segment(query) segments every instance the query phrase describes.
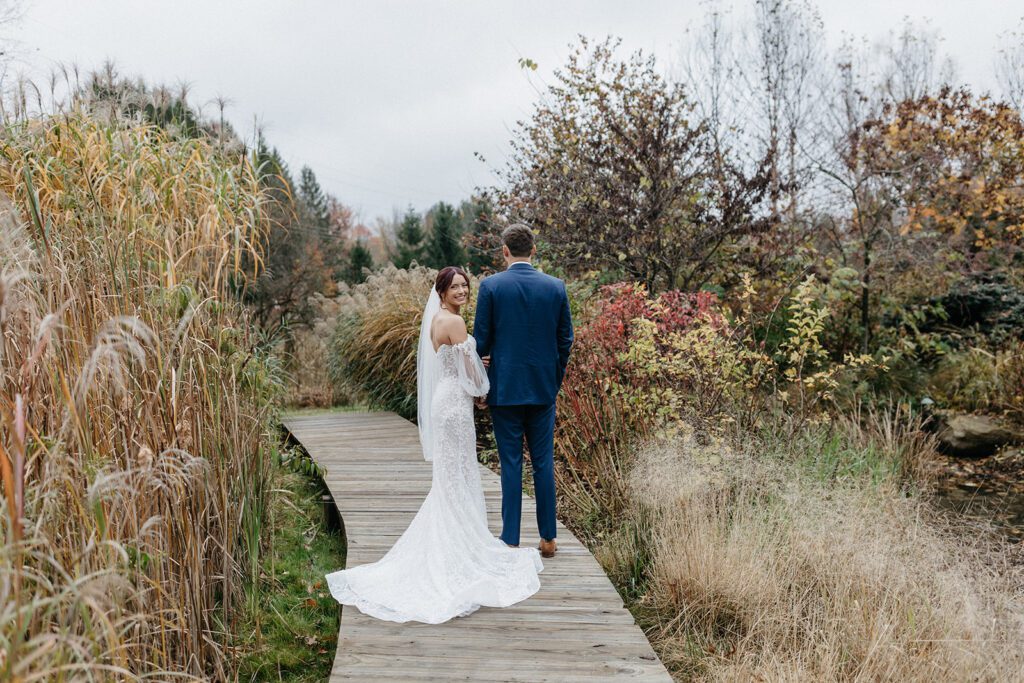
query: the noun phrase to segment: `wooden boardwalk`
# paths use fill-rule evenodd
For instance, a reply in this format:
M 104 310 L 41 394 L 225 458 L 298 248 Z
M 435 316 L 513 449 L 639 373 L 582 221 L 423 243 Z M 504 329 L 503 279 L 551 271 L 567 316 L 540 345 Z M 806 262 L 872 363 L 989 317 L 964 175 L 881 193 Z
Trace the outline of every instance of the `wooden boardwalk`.
M 470 616 L 439 625 L 389 623 L 368 617 L 351 607 L 344 608 L 331 681 L 548 681 L 567 682 L 631 680 L 668 682 L 672 681 L 596 560 L 561 523 L 558 528 L 559 553 L 546 561 L 539 592 L 522 603 L 506 609 L 482 608 Z M 344 521 L 348 542 L 348 567 L 379 560 L 407 526 L 429 490 L 432 466 L 422 459 L 416 426 L 392 413 L 335 413 L 287 416 L 284 425 L 326 471 L 326 480 Z M 500 486 L 498 476 L 482 467 L 484 488 L 492 531 L 500 531 Z M 523 545 L 538 543 L 532 498 L 523 503 Z

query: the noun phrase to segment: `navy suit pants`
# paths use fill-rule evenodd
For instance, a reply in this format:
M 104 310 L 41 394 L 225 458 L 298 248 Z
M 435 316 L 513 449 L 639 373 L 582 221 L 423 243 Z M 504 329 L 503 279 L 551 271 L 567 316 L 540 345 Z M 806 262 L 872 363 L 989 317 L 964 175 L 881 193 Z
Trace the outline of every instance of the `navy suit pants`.
M 555 417 L 555 404 L 540 405 L 490 406 L 495 437 L 499 453 L 502 490 L 502 519 L 503 527 L 501 538 L 507 545 L 519 545 L 520 539 L 522 496 L 522 466 L 524 437 L 529 448 L 534 482 L 538 530 L 542 539 L 553 540 L 556 536 L 556 516 L 553 444 Z

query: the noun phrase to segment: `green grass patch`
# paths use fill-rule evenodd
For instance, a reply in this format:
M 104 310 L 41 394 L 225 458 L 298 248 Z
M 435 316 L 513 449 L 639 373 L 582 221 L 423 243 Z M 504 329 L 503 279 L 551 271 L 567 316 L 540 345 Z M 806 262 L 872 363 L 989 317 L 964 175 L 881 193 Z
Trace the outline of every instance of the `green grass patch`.
M 866 480 L 875 486 L 897 479 L 900 470 L 897 454 L 889 453 L 875 443 L 852 444 L 840 434 L 833 433 L 811 441 L 808 445 L 808 456 L 804 463 L 819 480 L 825 482 Z
M 316 478 L 279 466 L 275 472 L 272 514 L 273 532 L 271 546 L 264 555 L 258 588 L 249 598 L 245 620 L 239 632 L 244 642 L 244 653 L 239 675 L 240 681 L 260 681 L 319 682 L 328 679 L 334 657 L 339 626 L 339 607 L 330 594 L 323 575 L 345 566 L 345 543 L 342 534 L 327 531 L 321 499 L 322 490 Z

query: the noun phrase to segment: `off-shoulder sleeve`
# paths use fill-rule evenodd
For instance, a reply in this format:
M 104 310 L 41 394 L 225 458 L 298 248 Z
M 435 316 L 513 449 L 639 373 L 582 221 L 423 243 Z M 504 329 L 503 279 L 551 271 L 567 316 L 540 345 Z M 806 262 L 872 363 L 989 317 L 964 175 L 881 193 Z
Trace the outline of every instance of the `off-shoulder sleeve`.
M 487 395 L 490 387 L 486 370 L 476 350 L 476 346 L 471 337 L 468 341 L 453 346 L 456 357 L 456 364 L 458 371 L 460 385 L 470 396 L 479 397 Z

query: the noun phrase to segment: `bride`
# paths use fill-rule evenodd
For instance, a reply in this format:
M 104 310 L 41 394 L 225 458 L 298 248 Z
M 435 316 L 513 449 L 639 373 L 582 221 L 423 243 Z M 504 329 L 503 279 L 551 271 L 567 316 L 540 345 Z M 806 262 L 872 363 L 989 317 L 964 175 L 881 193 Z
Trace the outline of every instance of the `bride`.
M 542 563 L 536 548 L 511 548 L 489 533 L 476 449 L 472 399 L 489 393 L 488 377 L 459 311 L 469 298 L 469 278 L 461 268 L 447 267 L 439 272 L 422 317 L 417 363 L 419 427 L 424 457 L 433 463 L 432 487 L 409 527 L 380 561 L 326 575 L 331 592 L 337 602 L 354 606 L 369 616 L 396 622 L 415 621 L 434 624 L 471 613 L 482 606 L 505 607 L 528 598 L 538 590 Z

